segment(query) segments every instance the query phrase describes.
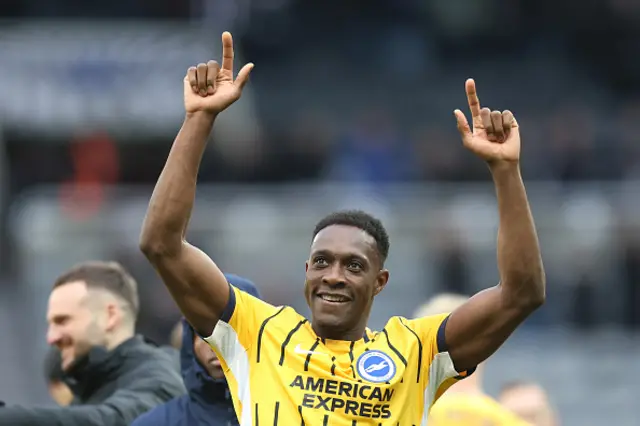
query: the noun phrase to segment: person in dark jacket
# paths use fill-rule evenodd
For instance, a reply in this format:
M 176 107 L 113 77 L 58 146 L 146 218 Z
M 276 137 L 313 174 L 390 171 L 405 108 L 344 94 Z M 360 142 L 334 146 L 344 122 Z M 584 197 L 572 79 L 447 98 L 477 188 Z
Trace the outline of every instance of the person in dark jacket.
M 48 343 L 60 351 L 64 379 L 74 395 L 72 405 L 65 407 L 28 407 L 6 405 L 0 409 L 0 426 L 128 426 L 141 414 L 185 392 L 185 388 L 174 361 L 167 351 L 134 334 L 135 323 L 138 310 L 138 298 L 136 281 L 118 264 L 111 262 L 87 262 L 71 269 L 57 280 L 50 295 L 47 316 L 49 326 L 47 336 Z
M 142 415 L 130 426 L 234 426 L 238 424 L 231 397 L 221 366 L 214 352 L 205 341 L 195 334 L 190 325 L 183 318 L 182 323 L 181 368 L 188 394 L 174 399 Z M 229 283 L 242 290 L 259 298 L 258 290 L 252 282 L 243 278 L 229 274 L 225 274 Z

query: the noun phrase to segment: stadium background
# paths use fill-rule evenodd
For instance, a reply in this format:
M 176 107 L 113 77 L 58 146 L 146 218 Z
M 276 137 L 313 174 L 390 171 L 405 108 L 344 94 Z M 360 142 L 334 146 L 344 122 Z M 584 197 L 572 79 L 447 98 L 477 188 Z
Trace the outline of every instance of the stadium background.
M 515 111 L 523 131 L 523 169 L 541 239 L 548 280 L 548 303 L 490 360 L 485 384 L 492 394 L 507 380 L 519 378 L 539 380 L 549 391 L 565 425 L 635 424 L 640 372 L 640 180 L 640 3 L 634 0 L 509 0 L 418 0 L 322 2 L 291 0 L 116 0 L 93 2 L 74 0 L 8 0 L 0 6 L 0 160 L 1 237 L 0 252 L 0 400 L 22 403 L 49 403 L 42 372 L 46 299 L 53 279 L 73 263 L 88 259 L 117 259 L 132 271 L 139 281 L 143 306 L 139 330 L 164 343 L 179 312 L 137 249 L 137 237 L 148 198 L 182 118 L 181 79 L 187 66 L 219 55 L 219 34 L 228 29 L 235 34 L 238 62 L 254 61 L 257 68 L 243 98 L 220 119 L 204 162 L 190 238 L 208 252 L 223 269 L 255 279 L 267 300 L 305 310 L 302 296 L 303 266 L 314 222 L 329 210 L 360 206 L 384 218 L 392 238 L 390 286 L 377 300 L 370 325 L 377 327 L 391 314 L 409 315 L 421 301 L 438 291 L 473 292 L 496 283 L 495 240 L 497 221 L 493 192 L 486 166 L 460 146 L 452 110 L 465 105 L 464 78 L 475 77 L 483 105 Z

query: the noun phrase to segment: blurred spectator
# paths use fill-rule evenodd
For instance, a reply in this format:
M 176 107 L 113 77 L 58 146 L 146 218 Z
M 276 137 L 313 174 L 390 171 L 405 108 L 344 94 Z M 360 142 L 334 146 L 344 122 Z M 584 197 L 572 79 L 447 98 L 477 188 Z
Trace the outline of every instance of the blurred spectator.
M 0 408 L 0 424 L 16 426 L 63 425 L 68 426 L 127 426 L 142 413 L 184 392 L 184 386 L 170 355 L 165 351 L 147 343 L 142 337 L 133 335 L 138 309 L 137 283 L 119 264 L 107 262 L 86 262 L 71 269 L 57 279 L 50 296 L 47 317 L 49 324 L 47 340 L 60 351 L 61 363 L 65 381 L 75 396 L 72 406 L 55 408 L 11 406 Z
M 499 402 L 516 414 L 527 421 L 533 426 L 560 426 L 559 421 L 551 406 L 546 393 L 539 385 L 532 382 L 526 382 L 525 381 L 508 383 L 501 389 L 499 397 Z

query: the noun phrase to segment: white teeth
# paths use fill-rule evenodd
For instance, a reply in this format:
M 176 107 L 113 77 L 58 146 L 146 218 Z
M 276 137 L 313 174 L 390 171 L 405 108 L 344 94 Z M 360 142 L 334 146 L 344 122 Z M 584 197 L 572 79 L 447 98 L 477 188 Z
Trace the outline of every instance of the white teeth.
M 323 294 L 319 296 L 324 300 L 332 302 L 346 302 L 347 300 L 348 299 L 343 296 L 339 295 Z

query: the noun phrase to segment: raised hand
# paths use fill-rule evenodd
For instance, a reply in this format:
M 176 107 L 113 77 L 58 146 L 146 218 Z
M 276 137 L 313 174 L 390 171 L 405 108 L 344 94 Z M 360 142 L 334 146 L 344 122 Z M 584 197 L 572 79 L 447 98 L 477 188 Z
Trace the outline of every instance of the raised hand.
M 242 90 L 248 80 L 251 71 L 253 67 L 252 63 L 246 64 L 239 72 L 234 80 L 233 66 L 234 56 L 232 35 L 228 32 L 224 32 L 222 36 L 223 54 L 222 67 L 215 61 L 211 60 L 207 63 L 201 63 L 196 67 L 190 67 L 184 79 L 184 98 L 185 108 L 188 113 L 202 111 L 217 114 L 225 109 L 240 98 Z
M 467 79 L 465 87 L 472 118 L 473 129 L 471 129 L 465 116 L 460 110 L 456 109 L 454 112 L 463 143 L 465 147 L 489 163 L 500 163 L 505 162 L 518 163 L 520 155 L 520 138 L 518 124 L 513 114 L 509 111 L 492 111 L 488 108 L 481 108 L 476 89 L 474 79 Z

